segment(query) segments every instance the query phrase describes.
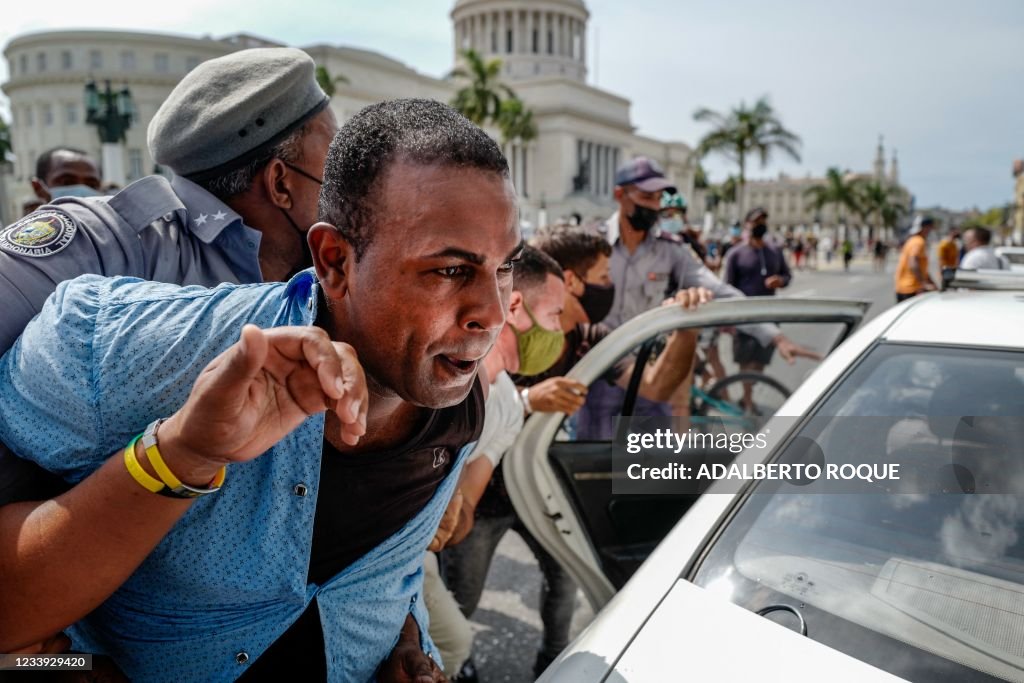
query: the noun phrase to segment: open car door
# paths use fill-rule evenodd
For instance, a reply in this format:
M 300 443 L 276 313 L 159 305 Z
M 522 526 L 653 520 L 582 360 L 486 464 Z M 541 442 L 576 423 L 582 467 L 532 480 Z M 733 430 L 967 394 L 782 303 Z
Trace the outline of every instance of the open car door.
M 786 398 L 815 366 L 807 360 L 791 366 L 776 357 L 759 373 L 749 374 L 749 359 L 740 359 L 743 326 L 769 322 L 784 325 L 783 332 L 792 340 L 825 355 L 841 343 L 861 321 L 870 302 L 845 299 L 793 299 L 764 297 L 715 301 L 690 312 L 673 305 L 649 311 L 618 327 L 587 354 L 568 375 L 591 388 L 582 414 L 601 393 L 604 410 L 623 416 L 636 415 L 641 374 L 664 343 L 665 336 L 678 329 L 702 329 L 693 384 L 686 382 L 677 394 L 688 393 L 684 400 L 673 399 L 672 404 L 682 410 L 669 415 L 689 414 L 695 423 L 707 415 L 741 421 L 753 415 L 765 421 L 781 409 Z M 692 504 L 697 496 L 661 494 L 617 495 L 612 492 L 612 434 L 582 430 L 562 413 L 537 413 L 531 416 L 503 463 L 505 481 L 513 506 L 530 532 L 575 579 L 596 612 L 615 594 Z M 608 372 L 627 356 L 632 356 L 632 374 L 625 389 L 609 388 Z M 736 349 L 737 359 L 731 359 L 730 347 Z

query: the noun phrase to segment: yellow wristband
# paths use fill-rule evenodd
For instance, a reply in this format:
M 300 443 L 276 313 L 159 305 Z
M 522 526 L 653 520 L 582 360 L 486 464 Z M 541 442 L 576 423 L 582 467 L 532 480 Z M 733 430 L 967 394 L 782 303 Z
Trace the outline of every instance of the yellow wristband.
M 154 493 L 159 493 L 166 488 L 163 482 L 153 477 L 144 470 L 138 461 L 135 454 L 135 445 L 143 435 L 139 434 L 129 443 L 124 452 L 124 457 L 126 468 L 131 475 L 141 486 Z
M 226 476 L 226 466 L 223 465 L 205 489 L 200 489 L 184 484 L 173 474 L 164 461 L 159 451 L 157 440 L 157 431 L 162 420 L 156 420 L 148 426 L 142 437 L 142 442 L 149 460 L 167 489 L 165 495 L 182 498 L 192 498 L 215 492 L 222 486 Z

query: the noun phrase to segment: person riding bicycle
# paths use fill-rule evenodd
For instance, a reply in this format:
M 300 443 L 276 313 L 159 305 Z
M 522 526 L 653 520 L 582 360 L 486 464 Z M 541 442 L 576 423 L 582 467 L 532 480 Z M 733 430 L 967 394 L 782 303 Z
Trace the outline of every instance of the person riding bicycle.
M 750 232 L 749 242 L 731 249 L 723 267 L 723 281 L 735 287 L 748 296 L 775 296 L 776 290 L 788 286 L 791 280 L 791 271 L 781 250 L 765 241 L 768 212 L 758 206 L 747 213 L 745 221 Z M 755 337 L 737 329 L 733 343 L 734 359 L 742 371 L 761 373 L 770 362 L 775 350 L 774 343 L 764 344 Z M 751 385 L 747 384 L 744 388 L 744 406 L 752 407 Z

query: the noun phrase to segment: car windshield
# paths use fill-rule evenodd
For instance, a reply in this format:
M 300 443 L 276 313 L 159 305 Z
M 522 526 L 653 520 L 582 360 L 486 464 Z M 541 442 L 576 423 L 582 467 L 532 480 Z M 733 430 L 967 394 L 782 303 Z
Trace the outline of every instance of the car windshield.
M 935 681 L 996 680 L 1024 681 L 1024 496 L 1012 494 L 927 493 L 881 494 L 764 494 L 754 488 L 691 576 L 696 583 L 756 612 L 772 604 L 789 604 L 802 612 L 811 638 L 910 680 Z M 997 416 L 1004 433 L 972 453 L 977 462 L 1020 462 L 1024 455 L 1024 353 L 991 349 L 959 349 L 901 344 L 878 344 L 837 386 L 799 431 L 823 444 L 868 444 L 889 461 L 912 467 L 950 447 L 942 416 Z M 783 449 L 779 462 L 795 462 L 800 456 Z M 873 429 L 864 430 L 865 419 L 875 420 Z M 1003 490 L 1022 490 L 1009 482 Z

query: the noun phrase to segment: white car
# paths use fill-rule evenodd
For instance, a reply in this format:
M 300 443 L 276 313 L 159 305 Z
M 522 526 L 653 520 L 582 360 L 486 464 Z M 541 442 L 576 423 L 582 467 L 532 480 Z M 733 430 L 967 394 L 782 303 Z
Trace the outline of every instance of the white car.
M 1024 247 L 1019 247 L 1005 246 L 995 248 L 995 253 L 1006 261 L 1009 265 L 1010 270 L 1019 271 L 1024 271 Z
M 1013 494 L 764 493 L 767 483 L 748 483 L 728 494 L 722 481 L 702 495 L 615 495 L 610 440 L 572 440 L 563 415 L 533 415 L 504 463 L 508 492 L 525 525 L 576 580 L 599 615 L 539 679 L 558 682 L 747 681 L 1024 681 L 1024 495 L 1024 482 L 1008 469 L 1003 489 Z M 973 462 L 1024 462 L 1024 294 L 1020 291 L 960 291 L 921 295 L 878 316 L 835 349 L 762 426 L 778 435 L 771 449 L 743 451 L 735 463 L 792 461 L 793 444 L 810 432 L 824 444 L 869 443 L 886 459 L 910 468 L 964 446 L 948 433 L 948 416 L 1008 416 L 1010 433 L 997 451 L 972 452 Z M 867 307 L 862 302 L 777 299 L 717 301 L 690 314 L 671 307 L 648 312 L 613 332 L 574 368 L 570 375 L 592 387 L 618 359 L 671 329 L 772 321 L 790 324 L 824 320 L 855 326 Z

